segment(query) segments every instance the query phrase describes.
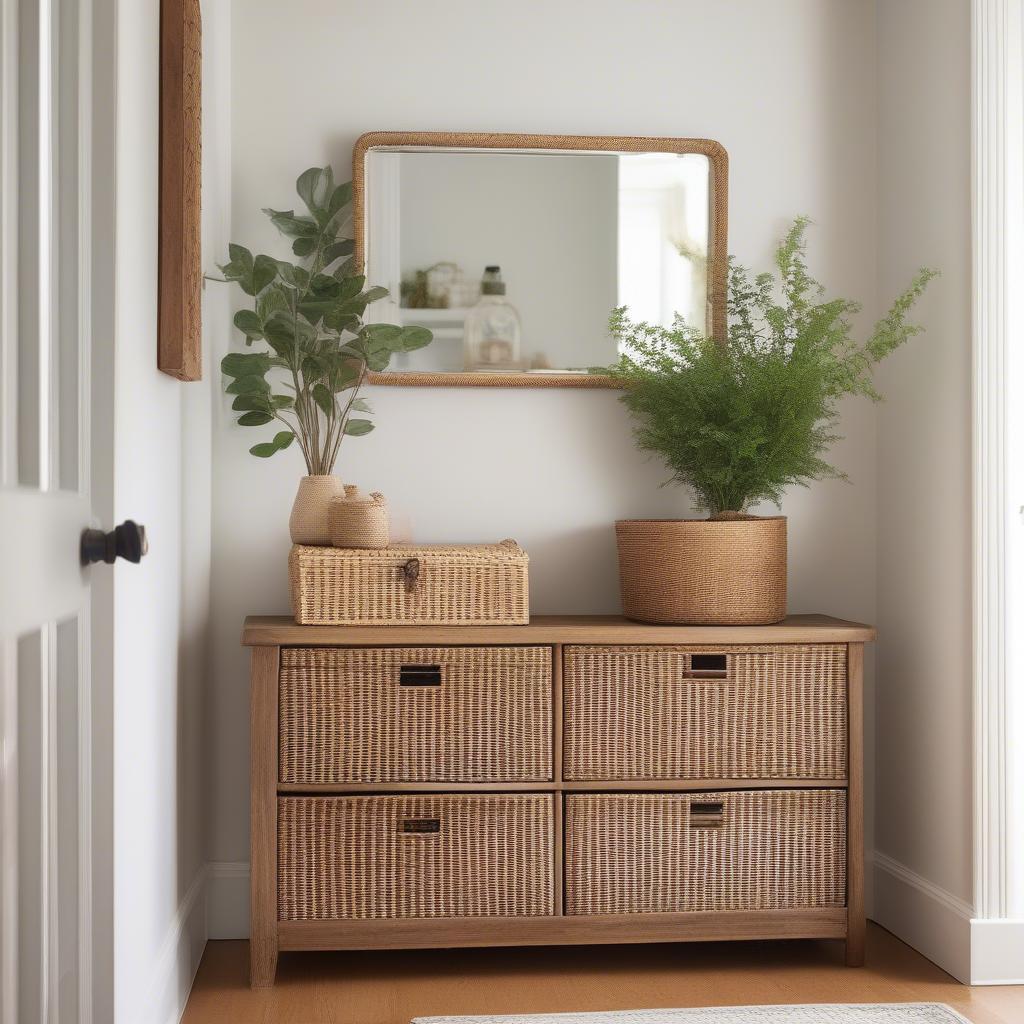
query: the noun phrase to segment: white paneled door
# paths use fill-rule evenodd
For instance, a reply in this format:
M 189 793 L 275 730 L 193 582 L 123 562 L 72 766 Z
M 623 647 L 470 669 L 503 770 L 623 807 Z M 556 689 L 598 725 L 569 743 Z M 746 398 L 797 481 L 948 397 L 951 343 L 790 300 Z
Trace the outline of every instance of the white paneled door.
M 109 673 L 102 670 L 112 632 L 110 567 L 82 564 L 81 534 L 110 515 L 112 507 L 112 300 L 113 20 L 107 0 L 0 0 L 0 458 L 0 946 L 0 1021 L 4 1024 L 74 1024 L 96 1020 L 97 987 L 109 983 L 109 859 L 111 707 Z M 97 533 L 97 552 L 108 554 Z

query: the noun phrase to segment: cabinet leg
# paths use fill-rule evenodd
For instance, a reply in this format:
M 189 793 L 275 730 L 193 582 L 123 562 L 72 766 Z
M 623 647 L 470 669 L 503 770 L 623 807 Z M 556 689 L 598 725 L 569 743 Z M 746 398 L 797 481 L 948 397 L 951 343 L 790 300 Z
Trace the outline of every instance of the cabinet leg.
M 845 953 L 845 959 L 847 967 L 863 967 L 865 957 L 865 925 L 864 918 L 849 921 Z
M 276 944 L 270 941 L 253 937 L 250 941 L 250 988 L 259 989 L 272 987 L 275 980 L 278 955 Z

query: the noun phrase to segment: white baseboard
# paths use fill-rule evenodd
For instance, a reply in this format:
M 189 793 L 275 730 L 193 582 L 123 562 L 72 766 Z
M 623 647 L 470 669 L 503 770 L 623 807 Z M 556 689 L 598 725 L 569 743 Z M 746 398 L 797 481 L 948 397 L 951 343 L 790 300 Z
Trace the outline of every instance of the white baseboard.
M 931 882 L 897 861 L 876 850 L 869 860 L 874 878 L 873 919 L 963 983 L 970 984 L 972 976 L 972 925 L 973 909 L 969 904 Z
M 249 862 L 211 862 L 208 866 L 208 898 L 207 902 L 208 938 L 213 939 L 247 939 L 249 935 Z
M 181 901 L 160 948 L 157 958 L 149 991 L 151 995 L 150 1012 L 147 1018 L 157 1024 L 178 1024 L 184 1012 L 188 998 L 207 940 L 207 890 L 208 868 L 204 865 L 197 873 Z
M 971 983 L 975 985 L 1024 985 L 1024 919 L 973 919 L 971 923 Z

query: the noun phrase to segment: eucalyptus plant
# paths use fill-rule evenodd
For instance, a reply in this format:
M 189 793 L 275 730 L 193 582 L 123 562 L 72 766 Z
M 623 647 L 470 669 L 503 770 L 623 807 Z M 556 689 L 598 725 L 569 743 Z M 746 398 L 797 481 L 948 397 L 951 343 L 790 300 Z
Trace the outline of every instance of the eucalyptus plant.
M 626 386 L 622 399 L 636 420 L 635 437 L 639 447 L 660 456 L 671 472 L 671 480 L 690 486 L 697 505 L 716 519 L 734 516 L 765 500 L 779 506 L 786 487 L 826 478 L 847 479 L 845 474 L 825 459 L 828 449 L 837 439 L 838 402 L 846 394 L 881 400 L 870 373 L 874 365 L 923 329 L 908 322 L 908 313 L 937 272 L 921 268 L 863 342 L 854 341 L 852 316 L 861 310 L 859 304 L 843 298 L 825 298 L 823 288 L 808 272 L 805 256 L 806 218 L 797 219 L 775 252 L 779 281 L 769 272 L 752 277 L 745 268 L 729 261 L 728 343 L 708 337 L 677 315 L 671 328 L 631 321 L 624 306 L 613 311 L 609 329 L 619 345 L 620 360 L 604 371 Z
M 297 439 L 310 475 L 331 474 L 344 436 L 361 436 L 373 430 L 369 406 L 359 394 L 369 372 L 386 370 L 393 354 L 422 348 L 433 340 L 426 328 L 363 323 L 368 304 L 389 294 L 385 287 L 369 287 L 353 255 L 354 241 L 342 233 L 350 223 L 351 183 L 335 184 L 331 167 L 312 167 L 298 177 L 295 188 L 308 213 L 270 209 L 263 210 L 280 232 L 290 240 L 296 263 L 253 252 L 237 243 L 229 245 L 229 262 L 220 266 L 225 280 L 236 283 L 253 302 L 234 314 L 234 325 L 243 333 L 247 347 L 263 341 L 265 350 L 229 353 L 220 363 L 240 426 L 259 427 L 277 423 L 281 428 L 272 437 L 249 448 L 252 455 L 265 459 L 287 448 Z

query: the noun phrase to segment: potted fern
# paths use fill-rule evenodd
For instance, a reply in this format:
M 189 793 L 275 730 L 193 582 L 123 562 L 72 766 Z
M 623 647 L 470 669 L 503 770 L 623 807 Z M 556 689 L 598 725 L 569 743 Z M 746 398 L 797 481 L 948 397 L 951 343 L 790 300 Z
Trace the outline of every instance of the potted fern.
M 327 511 L 331 500 L 343 494 L 343 485 L 333 472 L 343 439 L 368 434 L 375 426 L 367 416 L 372 410 L 359 394 L 369 372 L 385 370 L 393 353 L 421 348 L 433 340 L 426 328 L 363 323 L 366 305 L 389 294 L 384 287 L 369 287 L 353 256 L 354 242 L 342 234 L 350 219 L 351 183 L 335 185 L 331 167 L 310 168 L 297 178 L 296 189 L 308 213 L 267 209 L 263 211 L 290 241 L 295 263 L 252 252 L 242 245 L 230 244 L 229 262 L 221 266 L 225 281 L 236 283 L 252 303 L 235 314 L 234 321 L 249 347 L 260 341 L 266 348 L 226 355 L 221 364 L 240 426 L 274 428 L 274 435 L 250 447 L 250 454 L 266 459 L 298 442 L 309 474 L 301 480 L 289 524 L 293 543 L 322 545 L 330 543 Z
M 836 436 L 837 404 L 845 394 L 880 399 L 871 379 L 871 367 L 922 329 L 907 322 L 908 313 L 936 272 L 922 268 L 862 344 L 853 341 L 850 317 L 860 306 L 844 298 L 825 299 L 822 286 L 809 275 L 805 260 L 806 218 L 798 219 L 775 251 L 779 284 L 769 272 L 752 278 L 746 269 L 730 262 L 728 341 L 724 344 L 707 337 L 677 317 L 671 329 L 629 321 L 625 307 L 613 311 L 609 327 L 619 346 L 620 359 L 606 371 L 626 388 L 621 398 L 635 418 L 637 446 L 662 458 L 674 481 L 690 487 L 697 507 L 709 513 L 705 520 L 631 520 L 616 522 L 624 612 L 629 618 L 665 623 L 750 624 L 777 622 L 786 615 L 786 519 L 753 515 L 750 509 L 766 501 L 779 506 L 786 487 L 827 478 L 847 478 L 825 458 Z

